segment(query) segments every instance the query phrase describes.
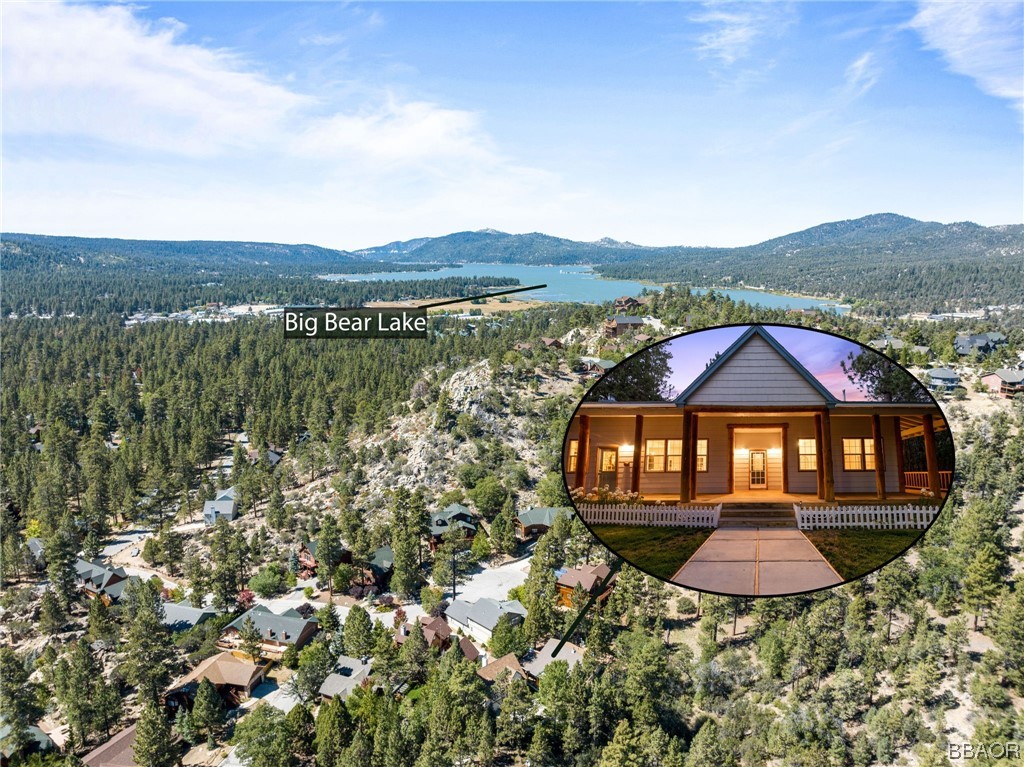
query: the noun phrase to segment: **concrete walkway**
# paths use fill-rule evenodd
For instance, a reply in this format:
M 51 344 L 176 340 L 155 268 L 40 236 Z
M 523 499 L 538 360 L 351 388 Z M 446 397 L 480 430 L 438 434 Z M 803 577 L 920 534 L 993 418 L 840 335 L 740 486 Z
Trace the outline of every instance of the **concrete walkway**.
M 798 530 L 758 528 L 754 529 L 717 529 L 673 577 L 672 582 L 694 589 L 741 596 L 774 596 L 798 593 L 840 584 L 843 580 L 805 535 Z

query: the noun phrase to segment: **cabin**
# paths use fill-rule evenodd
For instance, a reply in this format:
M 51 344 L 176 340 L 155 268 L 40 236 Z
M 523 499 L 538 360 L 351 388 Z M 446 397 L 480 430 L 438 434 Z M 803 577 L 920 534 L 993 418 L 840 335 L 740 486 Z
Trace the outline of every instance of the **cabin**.
M 613 308 L 616 313 L 623 313 L 637 309 L 643 304 L 633 296 L 622 296 L 614 300 Z
M 517 600 L 501 601 L 490 598 L 482 598 L 474 602 L 455 599 L 445 610 L 445 617 L 450 627 L 485 643 L 490 640 L 494 629 L 502 616 L 506 614 L 513 625 L 519 625 L 526 617 L 526 608 Z
M 988 391 L 997 394 L 1004 399 L 1013 399 L 1016 395 L 1024 393 L 1024 370 L 998 369 L 992 373 L 982 376 L 981 380 L 986 386 Z
M 518 679 L 527 680 L 528 676 L 513 652 L 494 660 L 477 670 L 477 675 L 489 686 L 495 683 L 503 674 L 508 675 L 510 682 Z
M 473 514 L 468 507 L 458 503 L 452 503 L 442 510 L 431 514 L 430 531 L 430 550 L 436 550 L 444 534 L 453 529 L 463 529 L 466 540 L 472 540 L 476 533 L 476 527 Z
M 216 491 L 214 499 L 205 501 L 203 509 L 203 516 L 205 523 L 209 526 L 214 526 L 219 518 L 230 522 L 238 517 L 238 506 L 236 498 L 236 488 L 233 486 L 226 489 Z
M 199 686 L 204 679 L 211 682 L 228 708 L 234 708 L 252 695 L 254 689 L 265 680 L 271 664 L 270 660 L 257 664 L 228 652 L 221 652 L 202 661 L 190 672 L 172 684 L 164 694 L 164 705 L 173 711 L 183 706 L 190 710 Z
M 336 698 L 345 700 L 352 691 L 361 686 L 371 673 L 373 662 L 372 658 L 354 658 L 342 655 L 337 659 L 335 670 L 327 676 L 319 689 L 319 693 L 325 702 Z
M 75 566 L 75 574 L 76 582 L 81 592 L 89 598 L 99 598 L 108 606 L 118 601 L 122 595 L 125 588 L 131 580 L 141 580 L 136 576 L 129 576 L 122 567 L 112 568 L 98 560 L 91 561 L 79 558 Z
M 592 357 L 580 357 L 581 367 L 581 372 L 588 374 L 603 374 L 615 366 L 617 363 L 613 361 Z
M 217 611 L 210 607 L 195 608 L 188 600 L 183 600 L 177 603 L 164 603 L 163 608 L 163 613 L 162 623 L 174 633 L 188 630 L 217 615 Z
M 976 353 L 982 355 L 986 355 L 992 352 L 1000 345 L 1007 343 L 1007 337 L 1001 332 L 994 331 L 980 334 L 958 334 L 953 342 L 954 350 L 961 356 L 966 356 Z
M 279 661 L 287 647 L 294 646 L 300 650 L 319 630 L 319 624 L 315 618 L 306 618 L 294 609 L 290 609 L 279 615 L 262 605 L 257 605 L 231 623 L 224 629 L 216 644 L 221 650 L 238 651 L 241 644 L 240 631 L 247 620 L 252 620 L 261 637 L 261 650 L 264 657 Z
M 545 348 L 554 349 L 559 349 L 563 348 L 563 344 L 559 339 L 547 337 L 541 337 L 540 341 Z
M 588 595 L 598 597 L 598 605 L 603 605 L 610 595 L 615 578 L 614 576 L 602 591 L 601 585 L 611 572 L 608 564 L 588 565 L 557 572 L 558 577 L 556 582 L 559 604 L 566 607 L 574 607 L 573 598 L 577 586 L 581 587 Z
M 420 616 L 419 623 L 428 647 L 432 649 L 445 650 L 450 646 L 451 630 L 447 622 L 442 617 Z M 414 627 L 412 623 L 403 623 L 396 631 L 395 640 L 396 644 L 401 645 L 407 640 Z
M 26 742 L 24 747 L 20 752 L 16 752 L 9 740 L 12 728 L 2 713 L 0 713 L 0 767 L 7 767 L 12 764 L 25 764 L 24 758 L 33 754 L 42 753 L 54 749 L 55 745 L 48 734 L 35 725 L 31 725 L 26 728 Z
M 133 750 L 136 734 L 136 723 L 116 734 L 104 743 L 81 758 L 81 762 L 84 767 L 137 767 Z
M 45 550 L 45 543 L 43 539 L 36 537 L 32 537 L 25 541 L 30 554 L 30 565 L 37 571 L 45 570 L 46 565 Z
M 547 531 L 553 524 L 559 514 L 564 514 L 571 517 L 574 513 L 571 509 L 560 507 L 532 507 L 524 511 L 519 512 L 516 517 L 516 534 L 519 540 L 523 541 L 537 537 Z
M 927 388 L 934 393 L 951 391 L 960 385 L 961 380 L 959 374 L 954 370 L 950 368 L 934 368 L 926 371 L 925 375 Z
M 570 671 L 583 660 L 583 648 L 570 642 L 565 642 L 556 657 L 553 653 L 562 640 L 555 638 L 549 638 L 541 650 L 531 650 L 522 662 L 522 666 L 527 673 L 531 681 L 535 684 L 550 664 L 556 661 L 562 661 L 566 663 Z
M 923 488 L 937 497 L 946 493 L 951 476 L 951 450 L 944 453 L 946 464 L 940 466 L 935 433 L 949 428 L 934 401 L 892 402 L 840 401 L 762 326 L 752 325 L 673 401 L 643 402 L 583 402 L 574 417 L 564 445 L 563 463 L 567 487 L 590 494 L 596 488 L 638 493 L 647 501 L 727 503 L 732 502 L 808 502 L 919 497 Z M 908 455 L 921 464 L 907 466 Z M 913 439 L 914 450 L 904 448 Z
M 616 315 L 606 319 L 603 328 L 605 337 L 610 338 L 617 338 L 632 331 L 636 331 L 643 327 L 644 323 L 643 319 L 636 316 Z

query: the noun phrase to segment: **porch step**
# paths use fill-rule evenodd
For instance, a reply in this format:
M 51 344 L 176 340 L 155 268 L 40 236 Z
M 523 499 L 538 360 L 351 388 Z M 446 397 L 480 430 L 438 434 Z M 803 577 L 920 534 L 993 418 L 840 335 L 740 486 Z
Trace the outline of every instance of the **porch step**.
M 767 508 L 773 504 L 760 504 L 758 505 L 745 505 L 741 507 L 723 508 L 720 514 L 719 527 L 755 527 L 796 528 L 796 522 L 792 507 L 786 508 L 784 504 L 774 508 Z

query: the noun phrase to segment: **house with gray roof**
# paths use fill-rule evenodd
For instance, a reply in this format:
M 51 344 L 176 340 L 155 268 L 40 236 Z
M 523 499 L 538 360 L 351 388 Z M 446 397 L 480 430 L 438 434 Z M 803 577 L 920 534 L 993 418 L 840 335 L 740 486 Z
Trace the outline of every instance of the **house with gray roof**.
M 445 609 L 445 616 L 450 626 L 484 643 L 489 641 L 495 627 L 502 616 L 507 616 L 514 625 L 522 623 L 527 613 L 526 608 L 517 600 L 501 601 L 490 598 L 482 598 L 472 602 L 456 599 Z
M 956 371 L 950 368 L 936 368 L 925 371 L 927 388 L 932 392 L 951 391 L 955 388 L 960 385 L 960 376 Z
M 45 543 L 41 538 L 33 537 L 27 540 L 26 544 L 30 554 L 32 565 L 38 570 L 44 569 L 46 564 L 45 557 Z
M 190 629 L 204 622 L 218 613 L 211 607 L 196 608 L 192 606 L 190 602 L 185 599 L 177 603 L 167 603 L 163 604 L 164 612 L 162 623 L 173 632 L 178 632 Z
M 436 549 L 443 535 L 450 530 L 462 528 L 467 539 L 472 539 L 476 533 L 476 526 L 473 515 L 469 508 L 459 503 L 452 503 L 444 509 L 431 514 L 430 531 L 431 538 L 430 543 L 432 550 Z
M 232 497 L 205 501 L 203 511 L 203 516 L 205 523 L 209 526 L 214 526 L 219 519 L 223 519 L 230 522 L 237 518 L 238 514 L 238 509 L 237 502 Z M 229 492 L 235 489 L 230 487 L 229 491 L 222 492 Z
M 555 661 L 562 661 L 566 662 L 570 671 L 575 666 L 582 661 L 584 649 L 570 642 L 566 641 L 556 657 L 553 653 L 562 640 L 556 638 L 550 638 L 540 650 L 531 650 L 521 663 L 524 669 L 533 681 L 537 681 L 550 664 Z
M 1012 399 L 1019 394 L 1024 393 L 1024 370 L 1014 370 L 1002 368 L 981 377 L 981 381 L 987 386 L 989 392 L 998 393 L 1002 398 Z
M 364 657 L 358 659 L 342 655 L 338 658 L 335 671 L 329 674 L 318 691 L 324 700 L 328 700 L 339 697 L 343 700 L 354 690 L 362 685 L 363 681 L 368 678 L 372 670 L 373 659 Z
M 115 602 L 119 599 L 130 580 L 141 580 L 136 576 L 129 576 L 122 567 L 113 568 L 96 559 L 91 561 L 79 558 L 75 566 L 75 576 L 77 584 L 82 592 L 89 598 L 100 598 L 108 605 Z
M 574 513 L 572 509 L 561 507 L 532 507 L 518 513 L 516 517 L 516 527 L 517 537 L 521 540 L 526 540 L 537 536 L 545 532 L 554 524 L 554 520 L 561 514 L 571 517 Z
M 241 643 L 240 632 L 247 620 L 251 620 L 261 636 L 262 651 L 265 657 L 279 660 L 286 648 L 293 645 L 300 650 L 319 630 L 319 624 L 315 618 L 304 618 L 297 610 L 291 609 L 277 615 L 264 605 L 257 605 L 237 618 L 225 628 L 217 642 L 217 646 L 225 650 L 237 650 Z
M 990 353 L 998 346 L 1007 343 L 1007 338 L 1003 333 L 995 331 L 985 333 L 971 334 L 958 334 L 952 343 L 958 355 L 965 356 L 976 352 L 983 355 Z

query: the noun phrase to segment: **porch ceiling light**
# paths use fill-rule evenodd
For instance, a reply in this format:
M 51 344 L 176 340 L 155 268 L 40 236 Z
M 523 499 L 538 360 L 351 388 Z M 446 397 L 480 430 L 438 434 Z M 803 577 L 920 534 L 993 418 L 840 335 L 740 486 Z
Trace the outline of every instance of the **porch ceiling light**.
M 781 456 L 782 450 L 778 447 L 773 447 L 768 449 L 768 455 L 774 457 Z
M 734 450 L 734 454 L 737 455 L 743 456 L 748 454 L 749 450 L 748 448 L 737 448 Z
M 634 455 L 634 446 L 631 444 L 625 444 L 620 446 L 619 450 L 619 454 L 620 458 L 625 459 L 631 459 Z

